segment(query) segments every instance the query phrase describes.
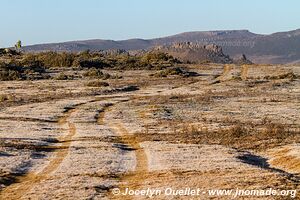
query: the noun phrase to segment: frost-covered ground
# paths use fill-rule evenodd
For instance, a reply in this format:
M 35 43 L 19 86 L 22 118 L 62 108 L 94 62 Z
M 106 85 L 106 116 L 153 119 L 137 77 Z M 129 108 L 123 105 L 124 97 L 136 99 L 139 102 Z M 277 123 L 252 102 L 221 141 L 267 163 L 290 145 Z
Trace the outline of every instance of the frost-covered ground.
M 113 188 L 120 188 L 123 192 L 125 188 L 136 189 L 192 188 L 211 189 L 267 189 L 265 188 L 299 190 L 300 157 L 299 138 L 300 89 L 299 79 L 281 78 L 275 77 L 289 72 L 299 73 L 299 67 L 267 66 L 250 66 L 246 67 L 232 66 L 212 66 L 206 67 L 190 66 L 190 70 L 198 72 L 199 76 L 187 78 L 177 77 L 157 78 L 149 77 L 150 71 L 125 71 L 123 80 L 110 80 L 111 87 L 105 91 L 99 88 L 87 89 L 81 81 L 38 81 L 23 85 L 19 82 L 4 82 L 0 87 L 2 93 L 13 94 L 17 101 L 2 105 L 0 115 L 0 199 L 147 199 L 146 196 L 112 195 Z M 169 196 L 159 195 L 154 199 L 193 199 L 191 196 Z M 140 90 L 127 92 L 119 89 L 127 85 L 137 85 Z M 209 194 L 203 194 L 195 199 L 207 199 Z M 217 199 L 231 199 L 231 196 L 211 197 Z M 255 135 L 255 130 L 267 136 Z M 262 199 L 275 199 L 271 195 Z M 229 129 L 237 124 L 239 128 Z M 273 76 L 272 80 L 264 76 Z M 57 88 L 55 93 L 50 88 Z M 43 94 L 43 98 L 36 97 Z M 252 196 L 247 198 L 256 199 Z

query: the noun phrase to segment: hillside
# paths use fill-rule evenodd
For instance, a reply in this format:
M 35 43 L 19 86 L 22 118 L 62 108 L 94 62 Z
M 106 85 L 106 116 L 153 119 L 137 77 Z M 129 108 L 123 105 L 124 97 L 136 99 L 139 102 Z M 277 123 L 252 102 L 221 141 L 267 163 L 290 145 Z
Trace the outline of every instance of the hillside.
M 256 63 L 292 63 L 300 60 L 300 29 L 287 32 L 274 33 L 269 35 L 263 35 L 252 33 L 247 30 L 215 31 L 204 31 L 188 32 L 166 37 L 146 40 L 141 39 L 119 40 L 121 41 L 107 40 L 99 40 L 71 41 L 62 43 L 40 44 L 28 46 L 24 48 L 27 51 L 43 51 L 47 50 L 64 51 L 81 51 L 89 49 L 92 50 L 97 50 L 120 49 L 131 50 L 146 49 L 161 45 L 166 45 L 178 42 L 193 42 L 200 43 L 204 45 L 211 44 L 215 44 L 222 47 L 224 54 L 228 54 L 230 57 L 234 58 L 238 57 L 242 54 L 246 54 L 250 60 Z

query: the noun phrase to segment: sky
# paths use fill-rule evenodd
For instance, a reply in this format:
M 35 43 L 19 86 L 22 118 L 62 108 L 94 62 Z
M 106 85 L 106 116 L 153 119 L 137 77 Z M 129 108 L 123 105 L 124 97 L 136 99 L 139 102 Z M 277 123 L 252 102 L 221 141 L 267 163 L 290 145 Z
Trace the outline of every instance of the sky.
M 17 40 L 21 40 L 24 45 L 78 40 L 95 39 L 109 39 L 118 40 L 134 38 L 142 38 L 147 39 L 177 34 L 182 32 L 193 31 L 224 30 L 228 30 L 247 29 L 255 33 L 267 34 L 275 32 L 292 30 L 300 28 L 300 0 L 0 0 L 0 47 L 13 46 Z

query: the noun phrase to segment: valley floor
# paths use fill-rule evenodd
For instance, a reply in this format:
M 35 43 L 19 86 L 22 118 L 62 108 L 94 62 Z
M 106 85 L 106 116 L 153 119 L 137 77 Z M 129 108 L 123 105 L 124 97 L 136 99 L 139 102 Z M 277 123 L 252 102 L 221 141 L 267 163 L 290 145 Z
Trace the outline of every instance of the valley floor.
M 236 199 L 282 199 L 299 198 L 300 180 L 300 67 L 286 66 L 259 66 L 211 65 L 205 66 L 189 65 L 189 70 L 197 73 L 196 77 L 184 77 L 176 76 L 160 77 L 150 76 L 154 71 L 134 71 L 112 72 L 121 74 L 124 79 L 108 80 L 110 86 L 105 88 L 86 87 L 87 80 L 75 80 L 7 81 L 0 84 L 0 95 L 8 95 L 8 100 L 0 103 L 0 199 L 10 200 L 21 199 L 148 199 L 151 195 L 125 195 L 116 193 L 131 190 L 140 191 L 149 189 L 158 191 L 154 196 L 155 199 L 233 199 L 236 190 L 266 190 L 270 188 L 279 192 L 285 191 L 283 195 L 268 196 L 240 195 Z M 168 194 L 158 192 L 184 189 L 201 189 L 200 195 L 182 194 Z M 232 190 L 232 193 L 216 194 L 213 190 Z

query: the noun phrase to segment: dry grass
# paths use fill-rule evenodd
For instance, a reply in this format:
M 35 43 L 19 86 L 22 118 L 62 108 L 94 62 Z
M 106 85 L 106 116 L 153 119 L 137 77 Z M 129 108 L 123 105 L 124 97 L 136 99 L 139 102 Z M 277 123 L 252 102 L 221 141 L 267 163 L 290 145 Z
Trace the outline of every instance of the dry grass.
M 172 131 L 168 133 L 157 133 L 149 132 L 149 129 L 153 129 L 153 127 L 148 127 L 147 131 L 143 133 L 140 137 L 145 140 L 177 142 L 191 144 L 216 144 L 223 145 L 243 150 L 258 150 L 258 151 L 276 147 L 293 142 L 300 142 L 300 129 L 290 129 L 285 125 L 277 123 L 271 123 L 271 122 L 264 124 L 246 123 L 238 122 L 222 127 L 212 130 L 204 126 L 198 126 L 197 124 L 183 123 L 180 121 L 173 120 L 166 122 L 162 122 Z
M 73 80 L 74 78 L 74 76 L 68 75 L 62 72 L 58 74 L 52 79 L 59 80 Z
M 288 72 L 286 73 L 285 73 L 277 75 L 270 76 L 270 75 L 265 76 L 264 79 L 278 80 L 279 79 L 293 79 L 291 80 L 297 79 L 300 77 L 292 72 Z
M 16 99 L 14 95 L 10 94 L 0 94 L 0 103 L 1 103 L 9 101 L 14 101 Z
M 296 149 L 293 149 L 293 147 L 287 148 L 289 147 L 285 147 L 281 149 L 272 153 L 271 156 L 270 164 L 271 164 L 284 170 L 294 173 L 300 173 L 300 166 L 299 147 L 298 150 L 294 147 Z M 296 153 L 293 153 L 293 151 L 297 151 L 297 155 Z

